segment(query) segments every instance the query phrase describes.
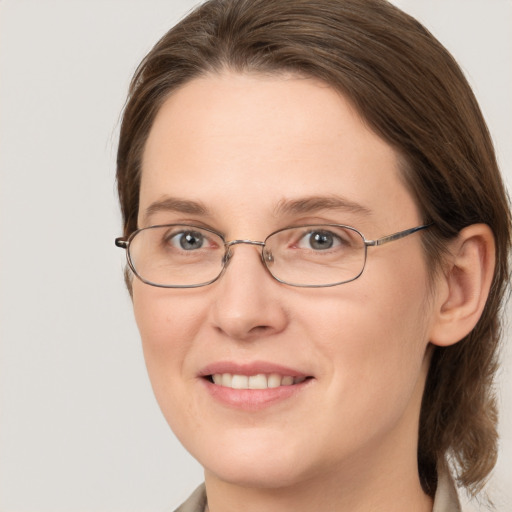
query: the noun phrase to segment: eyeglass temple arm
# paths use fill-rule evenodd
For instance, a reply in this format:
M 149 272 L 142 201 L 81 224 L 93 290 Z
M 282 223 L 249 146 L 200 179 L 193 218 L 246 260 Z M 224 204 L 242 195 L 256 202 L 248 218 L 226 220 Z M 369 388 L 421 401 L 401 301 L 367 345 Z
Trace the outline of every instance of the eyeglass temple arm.
M 365 246 L 378 246 L 386 244 L 386 243 L 406 237 L 416 232 L 430 227 L 433 223 L 419 226 L 402 231 L 389 235 L 383 237 L 375 240 L 365 240 Z

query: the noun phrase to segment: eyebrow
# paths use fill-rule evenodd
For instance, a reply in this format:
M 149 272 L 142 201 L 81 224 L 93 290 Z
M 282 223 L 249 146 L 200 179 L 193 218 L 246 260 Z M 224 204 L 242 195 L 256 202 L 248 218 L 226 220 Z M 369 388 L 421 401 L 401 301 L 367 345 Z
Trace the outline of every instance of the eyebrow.
M 173 197 L 166 197 L 150 204 L 144 213 L 144 218 L 146 219 L 159 212 L 174 212 L 187 214 L 208 216 L 209 212 L 205 205 L 199 202 L 190 200 L 181 199 Z
M 322 210 L 339 210 L 369 216 L 374 212 L 365 206 L 336 195 L 330 195 L 328 196 L 309 196 L 292 200 L 281 200 L 274 210 L 274 215 L 278 216 L 283 215 L 313 213 Z
M 367 207 L 339 196 L 332 195 L 328 196 L 308 196 L 291 200 L 284 199 L 278 202 L 272 214 L 277 217 L 287 215 L 309 214 L 323 210 L 340 210 L 348 212 L 370 216 L 373 212 Z M 144 212 L 144 218 L 147 219 L 153 215 L 160 212 L 172 212 L 196 215 L 210 216 L 210 212 L 206 206 L 202 203 L 197 201 L 187 200 L 174 197 L 165 197 L 152 203 Z

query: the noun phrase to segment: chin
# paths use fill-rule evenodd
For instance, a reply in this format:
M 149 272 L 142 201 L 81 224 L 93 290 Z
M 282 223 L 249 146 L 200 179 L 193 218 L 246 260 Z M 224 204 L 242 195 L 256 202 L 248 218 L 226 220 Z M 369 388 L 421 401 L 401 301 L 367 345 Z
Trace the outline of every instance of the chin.
M 243 432 L 229 436 L 215 436 L 214 444 L 208 443 L 188 447 L 185 442 L 185 446 L 204 468 L 206 474 L 210 474 L 223 481 L 240 486 L 272 489 L 290 486 L 300 480 L 306 471 L 307 462 L 302 455 L 308 450 L 304 445 L 300 447 L 291 443 L 286 444 L 282 436 L 269 432 L 267 436 L 252 432 Z
M 247 461 L 238 460 L 233 463 L 227 463 L 223 461 L 211 464 L 211 466 L 203 465 L 206 475 L 211 474 L 217 479 L 235 485 L 242 487 L 264 489 L 274 489 L 290 487 L 304 479 L 302 473 L 295 463 L 287 463 L 282 460 L 278 460 L 274 457 L 269 457 L 264 461 Z

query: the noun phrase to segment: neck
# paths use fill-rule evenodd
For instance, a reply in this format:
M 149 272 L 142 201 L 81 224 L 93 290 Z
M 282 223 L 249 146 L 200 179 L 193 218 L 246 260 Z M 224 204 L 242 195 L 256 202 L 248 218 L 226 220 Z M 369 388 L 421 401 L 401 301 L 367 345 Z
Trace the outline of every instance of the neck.
M 432 499 L 423 492 L 418 475 L 417 464 L 398 464 L 391 458 L 385 466 L 380 465 L 368 467 L 368 462 L 362 461 L 358 466 L 355 461 L 330 473 L 324 473 L 302 480 L 297 484 L 276 488 L 266 488 L 243 485 L 223 481 L 206 471 L 205 477 L 209 508 L 209 512 L 258 512 L 265 510 L 276 512 L 309 512 L 313 510 L 327 510 L 331 512 L 387 512 L 391 510 L 395 512 L 432 512 Z

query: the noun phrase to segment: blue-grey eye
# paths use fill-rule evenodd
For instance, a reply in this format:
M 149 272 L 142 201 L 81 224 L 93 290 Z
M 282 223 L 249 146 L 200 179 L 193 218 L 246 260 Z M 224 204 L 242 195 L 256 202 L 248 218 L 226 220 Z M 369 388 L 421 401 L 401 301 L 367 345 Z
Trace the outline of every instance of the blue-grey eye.
M 188 231 L 186 232 L 181 232 L 174 235 L 170 238 L 170 242 L 172 246 L 188 251 L 200 249 L 204 247 L 205 242 L 205 238 L 200 232 L 194 231 Z
M 339 237 L 333 233 L 329 231 L 312 231 L 303 236 L 299 242 L 297 247 L 301 248 L 317 250 L 327 250 L 332 248 L 340 244 Z

